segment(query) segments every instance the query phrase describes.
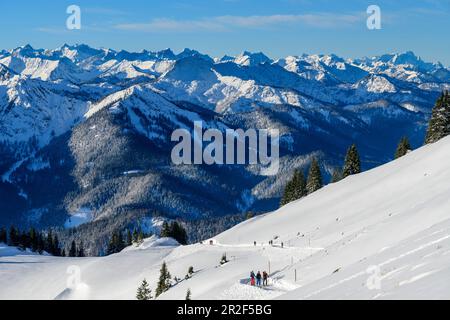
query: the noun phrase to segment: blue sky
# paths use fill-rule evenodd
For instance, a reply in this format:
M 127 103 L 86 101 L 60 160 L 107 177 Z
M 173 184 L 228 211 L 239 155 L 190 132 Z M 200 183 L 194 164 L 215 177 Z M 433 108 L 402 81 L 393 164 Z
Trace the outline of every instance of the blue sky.
M 54 48 L 64 44 L 86 43 L 92 46 L 139 51 L 143 49 L 160 50 L 169 47 L 176 51 L 189 47 L 214 56 L 226 54 L 236 55 L 244 50 L 261 51 L 274 58 L 305 53 L 333 53 L 346 57 L 358 57 L 411 50 L 426 60 L 439 61 L 450 66 L 450 0 L 410 0 L 384 1 L 347 0 L 343 1 L 321 0 L 177 0 L 104 0 L 100 1 L 72 0 L 42 0 L 38 1 L 2 1 L 1 7 L 2 11 L 0 49 L 8 49 L 27 44 L 40 48 Z M 82 9 L 82 30 L 66 30 L 67 6 L 76 4 Z M 367 7 L 373 3 L 381 8 L 382 30 L 370 30 L 366 27 Z

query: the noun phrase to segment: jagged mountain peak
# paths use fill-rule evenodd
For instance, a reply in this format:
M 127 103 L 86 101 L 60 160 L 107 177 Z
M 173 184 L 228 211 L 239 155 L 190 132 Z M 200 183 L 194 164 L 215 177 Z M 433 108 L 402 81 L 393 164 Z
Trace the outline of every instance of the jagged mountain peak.
M 254 53 L 247 51 L 245 51 L 238 55 L 235 60 L 235 63 L 245 66 L 253 66 L 268 62 L 272 62 L 272 59 L 271 59 L 264 54 L 265 53 L 259 52 Z
M 176 56 L 173 51 L 169 48 L 167 48 L 162 50 L 154 52 L 154 56 L 159 59 L 173 60 L 177 57 Z
M 369 74 L 369 75 L 365 77 L 359 81 L 353 86 L 356 88 L 371 93 L 395 93 L 396 89 L 394 85 L 384 76 L 380 75 Z
M 214 60 L 208 55 L 200 53 L 199 51 L 187 48 L 185 48 L 182 52 L 177 55 L 176 56 L 177 59 L 182 59 L 190 57 L 195 57 L 200 58 L 212 63 Z

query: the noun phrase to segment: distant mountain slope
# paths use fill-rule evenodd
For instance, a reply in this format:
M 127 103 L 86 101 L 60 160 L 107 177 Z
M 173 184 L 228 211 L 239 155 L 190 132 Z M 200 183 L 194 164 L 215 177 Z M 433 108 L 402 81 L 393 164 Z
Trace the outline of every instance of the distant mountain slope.
M 274 60 L 261 53 L 245 52 L 238 56 L 215 59 L 189 48 L 177 54 L 168 49 L 157 52 L 143 51 L 138 53 L 92 48 L 86 45 L 66 45 L 53 50 L 32 48 L 28 45 L 0 53 L 0 195 L 8 209 L 0 217 L 0 226 L 15 223 L 22 226 L 62 226 L 70 216 L 88 210 L 90 218 L 96 220 L 135 210 L 160 211 L 166 215 L 193 218 L 239 213 L 247 211 L 266 212 L 277 208 L 282 188 L 295 167 L 306 170 L 313 156 L 319 156 L 326 180 L 334 166 L 341 165 L 347 147 L 355 141 L 361 153 L 364 168 L 368 169 L 390 160 L 400 137 L 408 135 L 414 147 L 421 145 L 430 111 L 440 91 L 450 86 L 450 70 L 439 63 L 426 63 L 410 52 L 353 60 L 330 55 L 304 55 Z M 264 177 L 262 167 L 236 166 L 204 166 L 176 167 L 170 161 L 170 151 L 174 145 L 170 140 L 171 133 L 178 128 L 192 129 L 194 120 L 202 120 L 207 128 L 279 129 L 281 134 L 281 167 L 278 176 Z

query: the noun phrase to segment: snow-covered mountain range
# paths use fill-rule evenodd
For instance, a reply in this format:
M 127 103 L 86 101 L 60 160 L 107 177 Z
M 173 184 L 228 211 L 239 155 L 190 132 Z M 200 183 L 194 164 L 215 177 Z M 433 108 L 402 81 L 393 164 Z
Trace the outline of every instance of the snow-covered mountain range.
M 408 135 L 414 146 L 422 145 L 425 126 L 434 102 L 441 90 L 450 88 L 450 69 L 439 63 L 425 62 L 411 52 L 359 59 L 345 59 L 332 55 L 300 55 L 274 60 L 261 53 L 243 52 L 240 56 L 216 58 L 188 49 L 176 54 L 172 50 L 132 52 L 92 48 L 86 45 L 66 45 L 53 50 L 32 48 L 28 45 L 11 50 L 0 51 L 0 199 L 6 208 L 0 217 L 0 224 L 7 225 L 13 222 L 23 225 L 64 225 L 70 215 L 87 217 L 85 221 L 109 217 L 126 212 L 159 211 L 168 216 L 197 217 L 230 214 L 252 210 L 262 212 L 275 209 L 278 204 L 281 191 L 293 168 L 307 168 L 313 155 L 320 158 L 324 173 L 328 174 L 333 167 L 341 164 L 347 147 L 356 141 L 366 169 L 389 161 L 401 136 Z M 281 170 L 277 176 L 267 177 L 261 174 L 261 168 L 238 166 L 175 166 L 170 162 L 171 134 L 177 128 L 191 128 L 194 120 L 201 120 L 210 128 L 279 129 L 281 134 Z
M 0 299 L 135 299 L 136 290 L 145 277 L 154 293 L 163 261 L 165 261 L 172 276 L 182 280 L 172 282 L 172 287 L 158 299 L 184 299 L 189 288 L 194 299 L 446 299 L 450 297 L 449 269 L 450 263 L 450 172 L 448 161 L 450 154 L 450 136 L 436 143 L 425 146 L 385 165 L 327 186 L 317 192 L 283 207 L 278 210 L 246 221 L 208 241 L 187 246 L 178 246 L 173 239 L 146 239 L 142 244 L 129 247 L 119 253 L 106 257 L 84 258 L 66 258 L 36 255 L 0 244 Z M 250 270 L 270 273 L 269 286 L 261 288 L 249 286 Z M 192 277 L 184 279 L 190 265 L 194 270 Z M 219 263 L 224 252 L 229 263 Z M 76 275 L 79 282 L 68 281 Z

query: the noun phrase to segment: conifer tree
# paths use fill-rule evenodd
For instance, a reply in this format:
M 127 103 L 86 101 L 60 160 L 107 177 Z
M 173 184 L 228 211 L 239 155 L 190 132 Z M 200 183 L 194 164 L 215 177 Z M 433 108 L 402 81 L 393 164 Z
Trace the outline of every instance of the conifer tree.
M 35 229 L 33 228 L 31 228 L 29 232 L 29 236 L 31 245 L 31 249 L 33 252 L 37 252 L 38 250 L 38 235 Z
M 336 167 L 333 171 L 331 179 L 331 183 L 335 183 L 341 181 L 343 177 L 343 173 L 341 168 Z
M 448 91 L 444 91 L 441 95 L 436 102 L 434 107 L 432 113 L 429 123 L 425 140 L 425 144 L 428 144 L 436 142 L 446 136 L 450 134 L 450 95 Z
M 85 255 L 83 241 L 81 241 L 78 248 L 77 257 L 85 257 Z
M 170 227 L 168 222 L 166 221 L 164 221 L 162 225 L 161 232 L 160 231 L 160 236 L 164 238 L 165 237 L 170 237 Z
M 160 236 L 163 237 L 169 237 L 174 239 L 178 241 L 180 244 L 185 245 L 187 244 L 187 234 L 185 229 L 176 221 L 174 221 L 169 224 L 168 222 L 164 221 L 164 222 L 161 229 Z
M 138 243 L 142 243 L 145 237 L 144 233 L 141 229 L 138 234 L 138 238 L 136 239 L 138 239 Z
M 117 233 L 115 232 L 113 232 L 112 236 L 108 245 L 107 252 L 108 255 L 112 254 L 117 253 L 117 241 L 118 243 L 117 237 Z
M 313 158 L 310 168 L 307 182 L 306 187 L 308 194 L 310 194 L 322 188 L 323 187 L 322 176 L 320 168 L 318 162 L 316 158 Z
M 174 221 L 170 226 L 170 237 L 174 238 L 178 242 L 183 245 L 186 245 L 187 243 L 187 235 L 186 231 L 178 222 Z
M 19 234 L 17 229 L 13 226 L 11 226 L 9 232 L 9 243 L 7 243 L 11 246 L 18 246 L 19 244 Z
M 403 137 L 400 141 L 396 150 L 395 155 L 395 159 L 397 159 L 404 156 L 405 155 L 411 150 L 411 147 L 409 141 L 407 137 Z
M 25 249 L 30 247 L 30 244 L 28 234 L 25 232 L 19 232 L 19 242 L 18 246 L 21 250 L 25 250 Z
M 47 253 L 54 254 L 55 250 L 55 248 L 53 246 L 53 234 L 51 230 L 49 230 L 47 234 L 47 237 L 45 243 L 45 249 L 44 249 Z
M 345 160 L 343 172 L 343 178 L 345 178 L 351 175 L 357 174 L 361 172 L 361 164 L 359 154 L 357 148 L 355 144 L 354 144 L 348 149 L 347 154 Z
M 6 245 L 7 241 L 7 233 L 6 229 L 2 227 L 0 230 L 0 243 L 5 243 Z
M 40 254 L 42 254 L 44 250 L 45 246 L 45 242 L 42 233 L 38 233 L 37 236 L 37 252 Z
M 160 270 L 160 275 L 155 294 L 156 297 L 160 296 L 163 293 L 170 289 L 170 284 L 171 276 L 167 268 L 167 266 L 165 262 L 164 261 Z
M 137 243 L 138 241 L 138 232 L 136 228 L 135 228 L 132 235 L 132 239 L 133 243 Z
M 286 185 L 280 202 L 280 206 L 283 206 L 291 202 L 293 198 L 294 189 L 293 180 L 289 180 Z
M 71 244 L 71 246 L 69 252 L 69 257 L 76 257 L 77 255 L 77 250 L 75 241 L 73 240 Z
M 55 234 L 53 238 L 53 246 L 52 244 L 54 252 L 52 254 L 55 256 L 61 256 L 61 251 L 60 247 L 59 240 L 56 234 Z
M 108 255 L 120 252 L 121 251 L 125 248 L 125 243 L 123 237 L 122 232 L 118 231 L 114 231 L 116 232 L 113 232 L 112 236 L 108 245 L 107 252 Z
M 118 252 L 122 251 L 125 247 L 125 244 L 122 232 L 119 231 L 117 235 L 117 248 Z
M 139 287 L 138 287 L 136 296 L 137 300 L 148 300 L 152 299 L 151 291 L 147 282 L 146 279 L 144 279 Z
M 127 232 L 127 236 L 126 243 L 127 246 L 131 246 L 133 242 L 131 231 L 128 228 Z
M 284 190 L 280 204 L 282 206 L 299 199 L 307 195 L 307 191 L 305 178 L 301 170 L 296 169 L 291 180 L 289 180 Z
M 307 195 L 308 194 L 305 177 L 302 171 L 298 170 L 294 170 L 294 175 L 292 181 L 292 197 L 291 201 L 294 201 L 299 199 Z

